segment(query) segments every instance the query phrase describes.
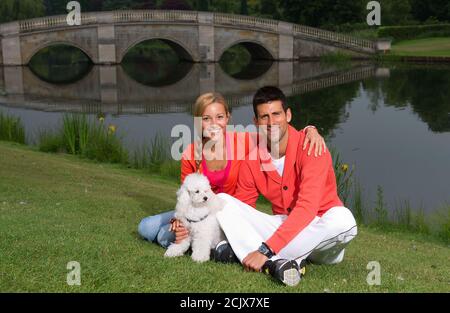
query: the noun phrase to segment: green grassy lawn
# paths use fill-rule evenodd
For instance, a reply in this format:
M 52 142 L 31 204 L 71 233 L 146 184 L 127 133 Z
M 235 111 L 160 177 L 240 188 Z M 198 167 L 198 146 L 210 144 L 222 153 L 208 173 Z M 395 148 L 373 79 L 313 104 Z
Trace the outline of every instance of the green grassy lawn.
M 100 164 L 67 155 L 59 155 L 37 152 L 28 147 L 0 141 L 0 292 L 211 292 L 346 292 L 450 292 L 450 248 L 444 244 L 419 235 L 397 232 L 387 232 L 377 229 L 360 227 L 359 234 L 347 248 L 344 263 L 332 266 L 309 266 L 304 280 L 297 287 L 289 288 L 281 285 L 260 273 L 246 273 L 239 265 L 219 264 L 212 262 L 197 265 L 187 256 L 175 259 L 164 259 L 162 248 L 139 238 L 136 229 L 141 218 L 174 208 L 177 183 L 136 170 L 126 169 L 118 165 Z M 78 261 L 81 265 L 81 286 L 69 286 L 66 282 L 68 261 Z M 366 267 L 369 261 L 378 261 L 381 265 L 381 286 L 370 286 L 365 282 L 369 271 Z
M 392 47 L 391 53 L 396 55 L 407 56 L 431 56 L 450 57 L 450 37 L 444 37 L 440 38 L 428 38 L 412 40 L 407 40 L 396 43 Z

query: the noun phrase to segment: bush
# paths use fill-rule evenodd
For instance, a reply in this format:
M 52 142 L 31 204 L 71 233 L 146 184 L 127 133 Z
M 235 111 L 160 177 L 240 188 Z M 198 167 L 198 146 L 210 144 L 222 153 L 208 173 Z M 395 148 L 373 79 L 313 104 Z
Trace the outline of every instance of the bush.
M 123 148 L 121 141 L 116 135 L 116 127 L 112 125 L 107 126 L 103 124 L 103 120 L 97 121 L 93 121 L 89 119 L 84 115 L 67 114 L 63 118 L 63 123 L 61 128 L 54 131 L 41 131 L 39 135 L 38 146 L 40 151 L 47 152 L 65 152 L 71 154 L 78 155 L 101 162 L 120 163 L 128 163 L 128 157 L 127 151 Z
M 23 126 L 19 117 L 15 117 L 7 115 L 0 111 L 0 140 L 17 142 L 24 144 L 25 142 L 25 131 Z
M 181 170 L 180 169 L 180 161 L 175 161 L 171 159 L 170 152 L 170 141 L 165 138 L 161 133 L 157 133 L 156 135 L 150 143 L 150 145 L 144 144 L 136 149 L 133 154 L 132 167 L 138 169 L 146 169 L 152 173 L 157 173 L 169 177 L 179 178 Z
M 42 130 L 38 135 L 39 140 L 38 141 L 38 147 L 39 151 L 46 152 L 50 152 L 54 153 L 59 152 L 66 152 L 65 148 L 64 147 L 64 139 L 62 135 L 58 133 L 46 130 Z
M 332 158 L 336 180 L 337 189 L 339 197 L 343 201 L 345 205 L 349 205 L 348 201 L 349 199 L 353 182 L 354 165 L 350 167 L 349 165 L 341 161 L 341 157 L 339 153 L 336 148 L 332 147 L 329 150 L 332 156 Z
M 392 38 L 394 42 L 404 40 L 421 38 L 430 37 L 443 37 L 450 36 L 450 24 L 436 24 L 432 25 L 420 25 L 398 26 L 394 26 L 380 27 L 378 30 L 378 38 Z

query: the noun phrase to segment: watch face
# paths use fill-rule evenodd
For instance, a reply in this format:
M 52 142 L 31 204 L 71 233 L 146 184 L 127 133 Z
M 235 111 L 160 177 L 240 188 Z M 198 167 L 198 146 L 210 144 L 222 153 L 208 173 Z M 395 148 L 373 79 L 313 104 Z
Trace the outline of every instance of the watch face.
M 258 250 L 259 252 L 267 256 L 269 252 L 269 251 L 265 245 L 261 245 Z

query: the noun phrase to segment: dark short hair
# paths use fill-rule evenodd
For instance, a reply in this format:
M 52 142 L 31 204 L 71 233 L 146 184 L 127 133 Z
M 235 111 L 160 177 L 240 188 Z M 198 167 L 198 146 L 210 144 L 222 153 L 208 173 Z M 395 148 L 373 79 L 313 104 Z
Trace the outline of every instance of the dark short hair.
M 282 91 L 278 88 L 273 86 L 265 86 L 258 89 L 253 98 L 253 109 L 255 117 L 257 117 L 257 106 L 261 104 L 266 103 L 270 101 L 274 101 L 278 100 L 282 102 L 283 110 L 286 112 L 289 107 L 287 102 L 286 97 Z

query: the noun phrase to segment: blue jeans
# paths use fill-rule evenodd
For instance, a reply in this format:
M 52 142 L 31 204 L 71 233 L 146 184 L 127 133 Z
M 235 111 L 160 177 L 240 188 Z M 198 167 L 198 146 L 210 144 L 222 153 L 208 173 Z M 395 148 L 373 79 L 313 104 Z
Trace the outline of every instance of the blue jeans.
M 174 210 L 167 212 L 152 216 L 148 216 L 141 221 L 138 227 L 138 233 L 145 239 L 151 242 L 155 241 L 163 247 L 166 248 L 173 242 L 175 241 L 175 236 L 174 232 L 169 231 L 170 224 L 170 220 L 174 217 Z

